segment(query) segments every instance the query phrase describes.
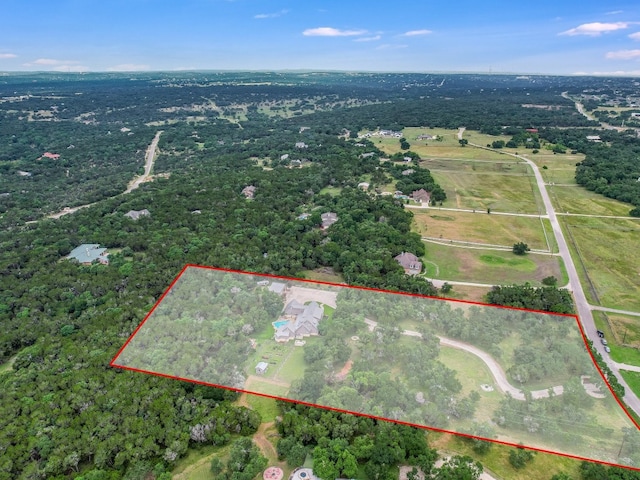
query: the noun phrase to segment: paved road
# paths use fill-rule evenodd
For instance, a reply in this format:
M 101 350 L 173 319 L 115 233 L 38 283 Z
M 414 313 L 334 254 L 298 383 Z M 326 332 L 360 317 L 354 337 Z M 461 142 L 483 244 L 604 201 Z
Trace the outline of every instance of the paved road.
M 640 400 L 629 387 L 620 374 L 617 365 L 604 350 L 604 346 L 598 340 L 597 331 L 593 317 L 591 307 L 587 300 L 568 246 L 540 171 L 534 162 L 523 156 L 506 152 L 500 153 L 517 158 L 527 163 L 532 168 L 545 207 L 546 215 L 549 219 L 554 233 L 559 250 L 569 277 L 569 281 L 576 305 L 578 315 L 587 337 L 593 341 L 594 348 L 599 352 L 605 362 L 616 376 L 618 380 L 625 388 L 625 394 L 623 398 L 626 404 L 638 414 L 640 414 Z M 468 145 L 487 150 L 495 150 L 479 145 L 470 143 Z

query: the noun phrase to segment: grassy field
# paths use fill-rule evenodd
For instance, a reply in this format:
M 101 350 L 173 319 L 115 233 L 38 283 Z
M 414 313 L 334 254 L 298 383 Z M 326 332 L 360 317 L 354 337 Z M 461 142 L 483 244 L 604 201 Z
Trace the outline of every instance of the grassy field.
M 632 390 L 636 395 L 640 396 L 640 372 L 636 372 L 624 370 L 619 370 L 624 379 Z
M 277 405 L 276 400 L 271 398 L 248 394 L 244 394 L 246 398 L 247 405 L 253 410 L 257 412 L 261 415 L 262 421 L 267 423 L 274 421 L 277 416 L 281 414 L 280 410 Z
M 619 339 L 623 338 L 624 332 L 617 329 L 612 323 L 610 314 L 593 310 L 593 314 L 596 327 L 604 333 L 611 350 L 610 355 L 613 360 L 617 362 L 640 366 L 640 349 L 621 345 Z
M 580 461 L 556 455 L 541 453 L 536 453 L 533 461 L 524 468 L 519 470 L 514 469 L 508 461 L 509 453 L 513 448 L 495 443 L 486 455 L 479 455 L 472 450 L 470 442 L 458 436 L 447 434 L 440 434 L 430 433 L 430 445 L 440 451 L 469 456 L 479 461 L 499 479 L 520 480 L 549 480 L 553 475 L 563 472 L 568 474 L 575 479 L 579 478 L 579 471 Z
M 13 364 L 17 358 L 17 354 L 10 358 L 4 363 L 0 365 L 0 374 L 14 370 L 13 369 Z
M 524 156 L 533 161 L 540 169 L 541 174 L 546 182 L 550 182 L 558 184 L 576 184 L 575 179 L 575 175 L 576 163 L 580 162 L 586 157 L 582 154 L 553 154 L 545 150 L 541 150 L 538 154 L 534 154 L 529 151 L 524 152 Z
M 228 457 L 230 449 L 230 445 L 220 447 L 206 446 L 196 449 L 190 449 L 187 455 L 177 461 L 172 472 L 172 478 L 175 480 L 211 480 L 212 476 L 210 469 L 210 461 L 215 457 L 219 458 L 224 462 Z
M 564 285 L 567 281 L 565 274 L 564 278 L 560 266 L 561 260 L 555 256 L 531 254 L 522 257 L 516 256 L 511 252 L 507 252 L 479 249 L 468 249 L 436 244 L 430 242 L 425 244 L 427 252 L 423 258 L 426 274 L 430 278 L 491 284 L 505 284 L 529 282 L 534 285 L 538 284 L 543 278 L 552 275 L 559 279 L 559 284 Z
M 307 270 L 303 271 L 304 278 L 310 280 L 315 280 L 325 282 L 342 284 L 346 283 L 342 275 L 334 272 L 334 271 L 323 268 L 325 269 Z
M 497 215 L 487 214 L 483 211 L 476 213 L 449 211 L 440 211 L 436 208 L 425 210 L 411 209 L 414 215 L 414 230 L 423 236 L 440 238 L 444 241 L 453 240 L 461 242 L 472 242 L 498 245 L 511 248 L 513 244 L 522 241 L 528 244 L 530 248 L 544 250 L 548 249 L 542 223 L 539 218 Z M 547 223 L 548 235 L 552 237 L 550 227 Z
M 427 168 L 433 172 L 445 171 L 445 172 L 476 173 L 492 173 L 501 174 L 524 175 L 532 174 L 526 163 L 505 156 L 501 156 L 500 160 L 482 160 L 450 158 L 431 158 L 420 161 L 420 166 Z
M 571 236 L 575 241 L 583 261 L 603 306 L 636 311 L 640 311 L 640 251 L 637 247 L 640 225 L 637 220 L 625 219 L 610 219 L 562 216 L 561 221 L 566 236 L 567 230 L 572 234 L 566 238 L 571 247 Z M 579 274 L 585 279 L 578 256 L 574 256 Z M 594 301 L 587 282 L 583 280 L 583 286 L 588 296 Z
M 461 285 L 455 285 L 449 293 L 442 295 L 446 298 L 461 300 L 472 302 L 486 303 L 484 297 L 489 292 L 490 288 Z
M 547 188 L 551 198 L 558 213 L 566 213 L 611 216 L 628 216 L 629 212 L 634 206 L 611 199 L 590 191 L 582 187 L 556 186 L 548 186 Z M 640 225 L 640 221 L 636 219 L 636 225 Z
M 342 189 L 343 188 L 335 187 L 324 187 L 324 188 L 320 190 L 319 194 L 321 195 L 324 194 L 328 194 L 332 196 L 336 196 L 340 194 Z
M 542 211 L 542 204 L 537 200 L 538 195 L 533 176 L 524 174 L 501 174 L 495 173 L 446 171 L 441 170 L 432 172 L 432 176 L 445 191 L 448 199 L 442 205 L 446 207 L 470 209 L 476 209 L 484 211 L 488 208 L 497 211 L 516 213 L 538 213 Z
M 478 149 L 471 147 L 461 147 L 458 143 L 457 134 L 458 130 L 443 129 L 437 128 L 428 128 L 408 127 L 403 130 L 403 134 L 410 144 L 410 150 L 418 154 L 423 158 L 437 157 L 444 158 L 459 158 L 478 159 L 499 160 L 503 157 L 496 152 Z M 384 138 L 372 137 L 371 140 L 379 149 L 390 155 L 400 151 L 400 143 L 398 138 Z M 441 136 L 442 140 L 417 140 L 416 137 L 422 134 L 437 135 Z M 468 133 L 465 132 L 465 139 Z

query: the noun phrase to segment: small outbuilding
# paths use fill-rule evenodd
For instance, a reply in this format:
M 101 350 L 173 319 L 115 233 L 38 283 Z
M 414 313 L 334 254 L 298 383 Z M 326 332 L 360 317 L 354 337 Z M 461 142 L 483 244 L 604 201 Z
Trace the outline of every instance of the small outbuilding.
M 262 375 L 267 372 L 268 367 L 268 363 L 266 362 L 260 362 L 256 365 L 255 370 L 256 374 L 261 375 Z

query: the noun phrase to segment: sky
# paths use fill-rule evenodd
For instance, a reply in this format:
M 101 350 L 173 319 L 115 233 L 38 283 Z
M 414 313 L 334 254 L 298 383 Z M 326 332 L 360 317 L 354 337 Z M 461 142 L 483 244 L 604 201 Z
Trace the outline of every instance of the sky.
M 378 1 L 372 0 L 1 0 L 0 5 L 0 71 L 64 71 L 273 70 L 316 70 L 573 74 L 627 75 L 640 76 L 640 0 L 634 0 L 410 0 Z

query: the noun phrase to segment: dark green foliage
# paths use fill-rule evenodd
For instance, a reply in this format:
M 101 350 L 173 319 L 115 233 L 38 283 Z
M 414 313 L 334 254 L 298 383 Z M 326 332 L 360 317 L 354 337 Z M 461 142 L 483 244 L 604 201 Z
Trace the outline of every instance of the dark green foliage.
M 509 451 L 509 463 L 516 469 L 521 469 L 525 467 L 529 463 L 533 460 L 534 456 L 534 452 L 523 448 L 517 448 Z
M 492 304 L 559 313 L 573 313 L 573 302 L 570 293 L 565 289 L 559 289 L 553 286 L 547 286 L 540 288 L 533 287 L 527 283 L 523 285 L 499 286 L 494 286 L 486 296 L 487 302 Z
M 529 246 L 526 243 L 520 242 L 513 244 L 513 253 L 516 255 L 524 255 L 530 250 Z
M 550 276 L 543 278 L 541 282 L 543 285 L 550 286 L 556 286 L 558 281 L 558 279 L 554 276 Z

